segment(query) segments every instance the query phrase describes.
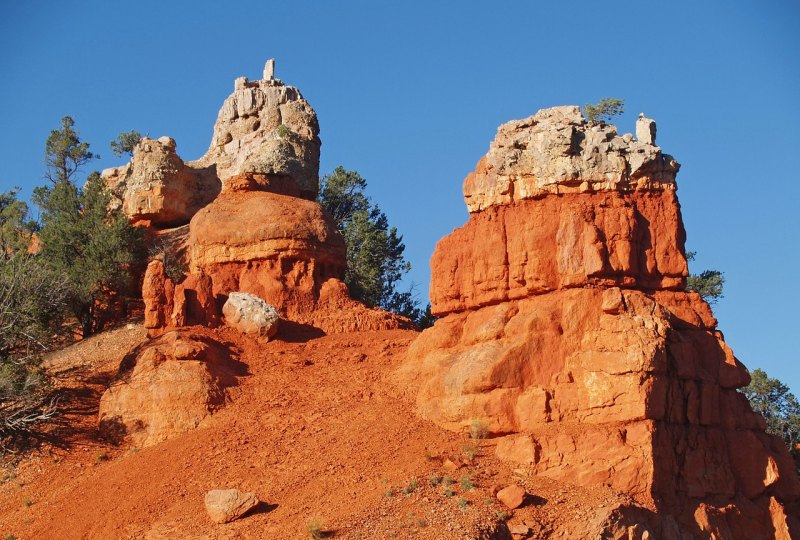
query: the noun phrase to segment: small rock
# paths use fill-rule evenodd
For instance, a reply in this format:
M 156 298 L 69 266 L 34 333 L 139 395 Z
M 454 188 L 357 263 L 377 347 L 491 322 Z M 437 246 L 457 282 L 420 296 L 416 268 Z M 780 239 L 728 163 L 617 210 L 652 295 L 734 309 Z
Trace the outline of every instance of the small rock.
M 525 536 L 530 533 L 530 527 L 523 523 L 518 523 L 509 525 L 509 530 L 512 534 L 516 535 Z
M 520 485 L 512 484 L 499 491 L 496 496 L 506 507 L 513 510 L 519 507 L 523 504 L 526 493 L 524 489 Z
M 448 459 L 446 459 L 442 464 L 442 466 L 446 471 L 453 472 L 459 469 L 460 467 L 461 466 Z
M 250 492 L 244 493 L 236 489 L 220 489 L 209 491 L 205 497 L 205 503 L 206 509 L 213 522 L 221 524 L 233 521 L 239 518 L 259 504 L 259 501 L 255 494 Z

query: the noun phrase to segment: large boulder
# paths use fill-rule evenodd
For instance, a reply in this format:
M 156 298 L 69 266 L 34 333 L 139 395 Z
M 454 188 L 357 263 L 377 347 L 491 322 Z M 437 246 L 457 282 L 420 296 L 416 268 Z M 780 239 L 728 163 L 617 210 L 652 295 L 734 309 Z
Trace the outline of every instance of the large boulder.
M 608 485 L 631 498 L 650 520 L 650 530 L 673 538 L 712 530 L 732 539 L 765 538 L 782 525 L 780 509 L 800 495 L 794 464 L 782 442 L 764 433 L 764 424 L 737 389 L 749 383 L 749 374 L 723 340 L 709 306 L 695 293 L 686 291 L 685 236 L 674 182 L 678 164 L 655 146 L 655 124 L 640 118 L 639 141 L 629 134 L 618 136 L 613 126 L 592 125 L 581 119 L 578 107 L 557 107 L 500 127 L 488 153 L 463 183 L 470 221 L 439 242 L 432 258 L 431 300 L 433 313 L 442 317 L 410 346 L 405 363 L 396 373 L 397 381 L 414 395 L 417 413 L 447 429 L 464 432 L 479 418 L 498 439 L 496 453 L 501 459 L 526 466 L 531 473 L 587 487 Z
M 276 309 L 262 299 L 248 293 L 234 292 L 229 294 L 228 298 L 223 307 L 223 314 L 227 325 L 237 330 L 243 334 L 261 338 L 269 339 L 277 333 L 280 316 Z
M 183 331 L 175 331 L 166 334 L 131 352 L 122 363 L 119 374 L 100 399 L 99 424 L 101 434 L 112 441 L 128 440 L 134 447 L 146 447 L 174 437 L 198 426 L 225 403 L 225 388 L 236 384 L 236 374 L 229 349 L 206 335 Z
M 319 179 L 318 174 L 320 150 L 319 128 L 316 113 L 297 88 L 285 85 L 279 80 L 266 75 L 264 79 L 253 81 L 243 78 L 236 79 L 234 91 L 224 102 L 217 117 L 210 146 L 206 154 L 191 165 L 198 168 L 215 167 L 217 175 L 224 183 L 230 178 L 246 173 L 251 173 L 292 178 L 305 198 L 314 199 L 318 190 Z

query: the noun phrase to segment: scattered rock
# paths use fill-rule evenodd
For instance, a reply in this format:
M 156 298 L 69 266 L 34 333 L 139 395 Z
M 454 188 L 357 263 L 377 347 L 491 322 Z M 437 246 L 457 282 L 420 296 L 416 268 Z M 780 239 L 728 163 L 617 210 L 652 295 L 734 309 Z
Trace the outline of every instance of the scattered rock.
M 259 504 L 258 499 L 255 494 L 250 492 L 244 493 L 236 489 L 219 489 L 209 491 L 206 495 L 204 500 L 206 509 L 212 521 L 219 524 L 231 522 L 241 517 Z
M 496 496 L 506 507 L 512 510 L 520 507 L 523 503 L 525 499 L 526 493 L 525 489 L 518 485 L 512 484 L 500 490 Z
M 226 324 L 244 334 L 262 338 L 269 339 L 277 333 L 280 316 L 277 310 L 260 298 L 248 293 L 234 292 L 229 294 L 228 298 L 223 307 L 223 313 Z

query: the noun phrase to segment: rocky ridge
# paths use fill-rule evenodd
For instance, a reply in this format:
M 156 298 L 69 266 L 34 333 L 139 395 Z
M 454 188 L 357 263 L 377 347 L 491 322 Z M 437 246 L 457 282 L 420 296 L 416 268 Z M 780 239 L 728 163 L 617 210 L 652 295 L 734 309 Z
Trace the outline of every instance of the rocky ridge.
M 432 258 L 431 299 L 434 313 L 443 316 L 411 345 L 397 378 L 415 396 L 417 413 L 452 431 L 466 431 L 473 422 L 484 422 L 497 440 L 497 457 L 527 468 L 530 473 L 584 486 L 608 485 L 632 498 L 651 517 L 626 533 L 631 538 L 790 538 L 786 515 L 793 515 L 800 487 L 792 460 L 782 442 L 765 434 L 763 421 L 736 390 L 749 382 L 749 374 L 726 344 L 708 305 L 695 292 L 686 292 L 685 236 L 674 182 L 679 165 L 655 145 L 655 123 L 640 116 L 636 140 L 630 133 L 619 137 L 614 126 L 592 125 L 583 120 L 577 107 L 556 107 L 501 126 L 490 150 L 464 182 L 464 197 L 471 214 L 468 222 L 438 243 Z

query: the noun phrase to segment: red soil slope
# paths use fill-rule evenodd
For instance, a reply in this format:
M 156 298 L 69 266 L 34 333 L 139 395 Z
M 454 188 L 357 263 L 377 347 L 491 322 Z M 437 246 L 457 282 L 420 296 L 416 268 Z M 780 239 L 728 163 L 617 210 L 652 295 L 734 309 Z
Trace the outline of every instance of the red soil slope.
M 58 353 L 49 362 L 72 397 L 64 404 L 70 429 L 57 433 L 65 447 L 48 444 L 0 476 L 0 536 L 13 535 L 19 539 L 206 538 L 306 538 L 306 520 L 319 516 L 331 537 L 342 538 L 511 538 L 507 528 L 530 528 L 532 537 L 546 538 L 550 530 L 567 530 L 570 538 L 583 538 L 592 526 L 599 526 L 625 499 L 604 488 L 583 489 L 528 475 L 526 469 L 510 470 L 495 459 L 493 440 L 478 440 L 443 430 L 413 415 L 412 403 L 388 379 L 417 333 L 403 330 L 343 334 L 321 337 L 286 332 L 264 346 L 226 330 L 193 329 L 239 348 L 243 370 L 237 386 L 228 390 L 230 402 L 203 427 L 147 449 L 111 445 L 97 438 L 96 421 L 98 398 L 111 379 L 123 354 L 145 337 L 139 326 L 103 334 Z M 263 503 L 255 512 L 228 525 L 214 525 L 206 515 L 202 499 L 209 489 L 232 487 L 255 492 Z M 502 506 L 491 494 L 491 488 L 520 482 L 533 497 L 506 522 Z M 454 482 L 448 497 L 446 482 L 433 486 L 430 478 L 450 477 Z M 442 467 L 448 458 L 458 469 Z

